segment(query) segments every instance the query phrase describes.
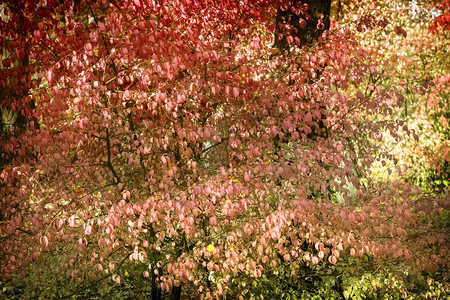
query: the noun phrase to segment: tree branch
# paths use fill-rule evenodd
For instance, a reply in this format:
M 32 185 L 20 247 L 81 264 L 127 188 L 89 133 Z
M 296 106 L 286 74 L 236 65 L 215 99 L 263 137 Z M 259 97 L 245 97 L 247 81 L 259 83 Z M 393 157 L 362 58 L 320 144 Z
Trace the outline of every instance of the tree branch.
M 112 164 L 111 159 L 111 150 L 110 135 L 109 128 L 106 128 L 106 136 L 107 154 L 107 161 L 106 163 L 108 167 L 111 171 L 116 180 L 115 179 L 115 184 L 116 184 L 120 183 L 120 179 L 115 170 Z

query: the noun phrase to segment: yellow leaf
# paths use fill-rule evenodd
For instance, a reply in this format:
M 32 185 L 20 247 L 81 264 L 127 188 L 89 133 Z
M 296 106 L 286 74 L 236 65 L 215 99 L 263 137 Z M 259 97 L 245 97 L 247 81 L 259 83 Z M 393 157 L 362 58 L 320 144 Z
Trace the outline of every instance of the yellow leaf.
M 270 51 L 272 55 L 275 55 L 281 52 L 280 51 L 278 48 L 271 48 Z
M 207 251 L 211 252 L 215 249 L 214 245 L 210 244 L 207 246 Z
M 350 296 L 350 294 L 347 290 L 343 292 L 343 295 L 345 299 L 348 299 Z

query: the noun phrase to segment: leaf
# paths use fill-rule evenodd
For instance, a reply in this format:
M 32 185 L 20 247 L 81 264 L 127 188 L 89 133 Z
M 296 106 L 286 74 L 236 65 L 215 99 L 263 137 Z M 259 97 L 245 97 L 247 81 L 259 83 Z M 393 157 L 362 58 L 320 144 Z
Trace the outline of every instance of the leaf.
M 40 241 L 43 246 L 46 247 L 48 246 L 49 242 L 48 237 L 46 236 L 42 236 Z
M 125 100 L 129 100 L 131 98 L 131 94 L 130 94 L 129 90 L 126 90 L 123 95 L 123 96 Z
M 294 38 L 290 35 L 286 37 L 286 40 L 289 45 L 293 44 L 294 40 Z
M 233 87 L 233 96 L 236 98 L 239 96 L 240 92 L 238 87 Z
M 304 119 L 307 123 L 311 123 L 312 121 L 312 114 L 309 112 L 308 111 L 305 115 Z

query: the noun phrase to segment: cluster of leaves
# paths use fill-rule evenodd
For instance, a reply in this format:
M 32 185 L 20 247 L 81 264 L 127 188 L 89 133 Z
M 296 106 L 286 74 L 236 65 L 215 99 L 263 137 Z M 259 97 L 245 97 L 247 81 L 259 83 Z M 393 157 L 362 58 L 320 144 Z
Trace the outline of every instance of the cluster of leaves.
M 390 153 L 394 154 L 399 161 L 407 165 L 409 169 L 402 175 L 423 188 L 428 192 L 436 193 L 444 193 L 448 188 L 450 176 L 449 161 L 449 132 L 448 120 L 449 116 L 448 97 L 449 66 L 446 62 L 448 54 L 448 30 L 433 32 L 429 30 L 429 25 L 433 20 L 433 9 L 426 5 L 419 6 L 408 4 L 393 7 L 389 5 L 378 7 L 378 14 L 393 20 L 394 14 L 399 25 L 406 29 L 409 35 L 406 39 L 392 35 L 379 29 L 362 33 L 360 39 L 378 51 L 383 70 L 390 75 L 378 84 L 386 87 L 395 86 L 401 91 L 404 97 L 403 108 L 396 113 L 395 117 L 408 132 L 407 128 L 412 130 L 414 138 L 397 141 L 397 145 L 393 147 L 394 141 L 391 137 L 379 146 L 390 148 Z
M 448 232 L 439 229 L 449 207 L 444 193 L 430 197 L 399 179 L 382 183 L 370 176 L 373 162 L 387 163 L 395 157 L 377 143 L 387 134 L 400 141 L 404 130 L 413 138 L 418 134 L 401 123 L 379 118 L 380 114 L 394 115 L 405 102 L 400 89 L 390 83 L 379 51 L 363 43 L 355 32 L 380 27 L 404 39 L 406 31 L 399 26 L 391 26 L 376 17 L 360 17 L 355 27 L 332 24 L 329 31 L 324 31 L 328 19 L 313 9 L 315 5 L 296 1 L 140 1 L 31 1 L 9 2 L 2 6 L 2 67 L 0 80 L 2 109 L 23 120 L 3 129 L 1 137 L 0 212 L 0 266 L 2 279 L 26 282 L 17 292 L 29 297 L 147 297 L 160 300 L 165 295 L 209 298 L 227 296 L 232 298 L 275 297 L 305 299 L 317 294 L 326 297 L 359 297 L 391 291 L 395 285 L 363 270 L 362 281 L 353 276 L 363 260 L 386 264 L 382 269 L 397 265 L 437 272 L 448 267 Z M 306 40 L 299 38 L 301 30 L 308 32 L 312 25 L 316 33 Z M 394 164 L 388 172 L 402 174 L 402 167 Z M 17 293 L 5 284 L 3 293 Z M 367 287 L 365 277 L 376 282 Z M 403 296 L 404 286 L 394 288 Z
M 434 0 L 430 2 L 433 6 L 433 11 L 436 15 L 431 24 L 429 27 L 431 32 L 436 33 L 444 31 L 444 32 L 449 30 L 450 28 L 450 2 L 447 0 Z

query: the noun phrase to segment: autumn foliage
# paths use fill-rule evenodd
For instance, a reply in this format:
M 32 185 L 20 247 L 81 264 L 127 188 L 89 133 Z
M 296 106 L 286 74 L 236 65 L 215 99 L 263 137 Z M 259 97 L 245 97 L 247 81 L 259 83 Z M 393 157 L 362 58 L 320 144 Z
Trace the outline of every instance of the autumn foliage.
M 176 298 L 221 297 L 281 297 L 270 287 L 272 283 L 301 282 L 304 290 L 314 286 L 306 280 L 330 269 L 334 275 L 344 272 L 338 266 L 366 265 L 370 268 L 408 268 L 419 271 L 448 271 L 448 231 L 442 229 L 448 207 L 448 188 L 433 194 L 423 193 L 421 187 L 404 181 L 402 176 L 408 167 L 378 143 L 388 136 L 398 143 L 407 136 L 419 140 L 418 132 L 397 116 L 405 101 L 403 86 L 390 84 L 389 59 L 381 50 L 362 43 L 358 35 L 378 29 L 399 40 L 407 37 L 406 29 L 381 15 L 362 15 L 345 26 L 297 1 L 203 1 L 187 0 L 165 1 L 28 1 L 7 1 L 2 7 L 2 66 L 0 77 L 2 118 L 0 180 L 0 264 L 2 280 L 27 281 L 29 297 L 63 297 L 89 292 L 100 293 L 132 283 L 135 293 L 151 294 L 153 300 L 170 293 Z M 373 164 L 384 166 L 387 180 L 372 175 Z M 443 89 L 448 83 L 448 74 L 437 78 L 437 86 Z M 319 33 L 303 40 L 302 30 Z M 31 283 L 42 286 L 42 290 L 32 292 Z M 5 124 L 8 113 L 14 124 Z M 443 90 L 434 90 L 442 98 Z M 336 295 L 346 295 L 341 288 Z

